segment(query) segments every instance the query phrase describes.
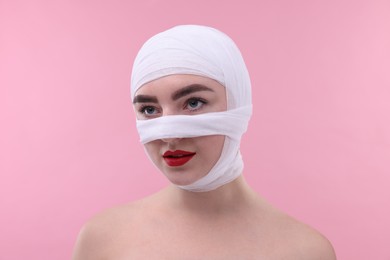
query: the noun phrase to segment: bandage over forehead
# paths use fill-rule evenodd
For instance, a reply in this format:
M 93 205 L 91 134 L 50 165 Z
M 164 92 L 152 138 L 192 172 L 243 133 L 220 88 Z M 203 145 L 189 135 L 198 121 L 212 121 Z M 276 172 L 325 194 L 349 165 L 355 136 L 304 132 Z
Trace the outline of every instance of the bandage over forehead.
M 177 74 L 187 74 L 203 76 L 216 80 L 226 88 L 227 98 L 227 111 L 207 113 L 194 115 L 172 115 L 146 120 L 137 120 L 137 128 L 142 143 L 165 138 L 187 138 L 211 135 L 226 135 L 224 146 L 220 158 L 210 171 L 205 176 L 191 184 L 178 187 L 193 191 L 210 191 L 234 180 L 242 173 L 243 164 L 239 149 L 241 136 L 246 131 L 252 110 L 250 77 L 240 52 L 232 40 L 225 34 L 213 28 L 194 25 L 178 26 L 153 36 L 143 45 L 134 62 L 131 83 L 131 95 L 133 100 L 138 89 L 147 83 L 165 76 Z

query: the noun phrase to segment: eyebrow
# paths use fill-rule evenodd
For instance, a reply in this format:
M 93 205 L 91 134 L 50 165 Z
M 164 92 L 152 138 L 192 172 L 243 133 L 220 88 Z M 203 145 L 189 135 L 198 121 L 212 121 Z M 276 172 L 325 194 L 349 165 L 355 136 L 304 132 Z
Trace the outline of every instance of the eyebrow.
M 202 91 L 210 91 L 215 92 L 210 88 L 201 84 L 191 84 L 174 92 L 171 96 L 171 99 L 174 101 L 192 93 Z M 138 95 L 134 97 L 133 104 L 138 103 L 158 103 L 158 99 L 154 96 L 144 95 Z
M 143 95 L 138 95 L 134 97 L 133 104 L 138 103 L 158 103 L 158 101 L 156 97 L 155 96 Z
M 182 97 L 190 94 L 195 92 L 204 91 L 210 91 L 215 92 L 210 88 L 200 84 L 191 84 L 174 92 L 171 96 L 172 100 L 174 101 Z

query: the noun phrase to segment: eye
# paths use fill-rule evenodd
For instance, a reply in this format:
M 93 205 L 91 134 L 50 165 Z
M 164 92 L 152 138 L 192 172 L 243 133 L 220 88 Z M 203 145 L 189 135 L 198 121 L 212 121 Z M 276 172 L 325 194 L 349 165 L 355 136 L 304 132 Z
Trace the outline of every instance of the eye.
M 185 108 L 191 111 L 194 111 L 200 109 L 203 105 L 207 103 L 205 100 L 198 98 L 191 98 L 187 100 Z
M 142 106 L 139 110 L 139 112 L 147 116 L 156 115 L 154 114 L 158 113 L 157 109 L 155 107 L 151 106 Z

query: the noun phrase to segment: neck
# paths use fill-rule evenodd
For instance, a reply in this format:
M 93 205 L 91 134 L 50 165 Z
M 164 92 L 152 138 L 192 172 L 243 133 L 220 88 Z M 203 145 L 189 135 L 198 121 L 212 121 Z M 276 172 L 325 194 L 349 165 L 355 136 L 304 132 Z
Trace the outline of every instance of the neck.
M 235 212 L 246 207 L 251 205 L 257 196 L 247 184 L 242 175 L 233 181 L 214 190 L 206 192 L 193 192 L 181 189 L 175 186 L 171 186 L 166 189 L 167 198 L 172 207 L 178 208 L 182 210 L 185 210 L 202 214 L 205 213 L 210 214 L 224 212 Z

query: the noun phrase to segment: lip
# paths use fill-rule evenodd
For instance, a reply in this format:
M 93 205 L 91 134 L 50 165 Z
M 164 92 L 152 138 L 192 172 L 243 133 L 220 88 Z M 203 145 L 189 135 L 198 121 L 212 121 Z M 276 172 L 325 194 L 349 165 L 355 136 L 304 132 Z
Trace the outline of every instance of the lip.
M 187 151 L 180 150 L 176 150 L 174 151 L 166 151 L 163 155 L 164 160 L 169 166 L 176 167 L 181 166 L 185 164 L 190 160 L 191 160 L 196 153 Z

